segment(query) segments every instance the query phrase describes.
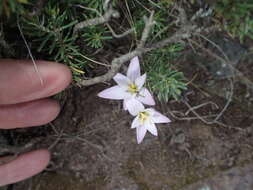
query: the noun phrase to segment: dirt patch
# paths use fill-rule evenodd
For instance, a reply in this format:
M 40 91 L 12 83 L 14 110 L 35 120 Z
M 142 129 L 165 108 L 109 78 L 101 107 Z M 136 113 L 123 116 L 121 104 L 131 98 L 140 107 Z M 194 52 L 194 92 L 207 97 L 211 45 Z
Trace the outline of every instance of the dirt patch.
M 38 138 L 37 148 L 48 147 L 52 154 L 52 161 L 46 172 L 38 176 L 13 186 L 13 190 L 21 190 L 30 188 L 38 190 L 51 189 L 63 190 L 68 189 L 92 189 L 151 190 L 179 190 L 191 184 L 204 182 L 209 179 L 220 179 L 211 176 L 227 175 L 226 170 L 235 171 L 235 176 L 240 176 L 238 169 L 230 170 L 232 168 L 242 167 L 248 164 L 252 164 L 253 156 L 253 138 L 252 95 L 249 87 L 240 77 L 233 82 L 234 93 L 230 104 L 224 111 L 219 119 L 220 124 L 209 125 L 202 121 L 182 102 L 187 102 L 200 115 L 209 121 L 216 117 L 225 106 L 228 101 L 229 85 L 227 78 L 217 79 L 205 68 L 199 67 L 202 62 L 207 60 L 207 55 L 203 55 L 189 58 L 189 55 L 194 55 L 192 51 L 180 57 L 177 63 L 191 83 L 181 102 L 172 101 L 158 104 L 155 108 L 165 114 L 172 119 L 172 123 L 158 126 L 159 136 L 155 137 L 149 134 L 139 146 L 136 141 L 136 131 L 130 128 L 133 117 L 122 111 L 122 102 L 101 99 L 97 97 L 97 93 L 109 86 L 103 85 L 92 86 L 88 88 L 71 88 L 61 97 L 62 111 L 59 117 L 51 124 L 45 127 L 33 129 L 24 129 L 12 131 L 9 135 L 11 139 L 15 139 L 14 144 L 21 144 Z M 246 69 L 252 64 L 252 60 L 248 58 L 247 62 L 239 62 L 238 67 L 242 73 L 247 73 L 246 77 L 252 81 L 252 72 Z M 245 178 L 249 178 L 249 170 L 239 169 Z M 188 189 L 198 189 L 202 186 L 193 186 Z M 205 106 L 197 107 L 208 102 Z M 237 190 L 234 185 L 232 190 Z
M 168 189 L 177 190 L 189 184 L 205 179 L 235 166 L 241 166 L 251 162 L 253 158 L 253 143 L 252 127 L 248 126 L 240 125 L 241 130 L 234 129 L 215 125 L 207 125 L 197 120 L 181 121 L 174 121 L 170 124 L 163 125 L 159 125 L 159 138 L 147 134 L 142 144 L 137 145 L 135 134 L 135 130 L 130 129 L 132 117 L 122 110 L 122 106 L 120 102 L 101 99 L 97 97 L 97 93 L 107 86 L 103 85 L 90 87 L 85 89 L 74 88 L 69 91 L 67 100 L 64 106 L 60 117 L 49 126 L 47 135 L 42 135 L 44 147 L 51 147 L 52 157 L 52 162 L 47 171 L 40 175 L 25 182 L 15 185 L 13 189 L 26 189 L 32 180 L 33 187 L 40 190 L 47 189 L 55 189 L 64 190 L 63 186 L 69 189 L 90 189 L 91 186 L 94 189 L 138 189 L 143 190 Z M 221 119 L 236 118 L 237 123 L 243 123 L 244 120 L 253 121 L 248 117 L 249 113 L 241 111 L 240 105 L 234 104 Z M 157 110 L 161 110 L 165 107 L 172 109 L 176 108 L 182 111 L 186 108 L 178 103 L 171 102 L 167 105 L 157 106 Z M 199 102 L 199 96 L 190 96 L 192 103 Z M 211 108 L 208 107 L 203 110 L 203 113 L 210 113 Z M 225 101 L 221 99 L 221 104 Z M 64 183 L 60 183 L 63 179 Z

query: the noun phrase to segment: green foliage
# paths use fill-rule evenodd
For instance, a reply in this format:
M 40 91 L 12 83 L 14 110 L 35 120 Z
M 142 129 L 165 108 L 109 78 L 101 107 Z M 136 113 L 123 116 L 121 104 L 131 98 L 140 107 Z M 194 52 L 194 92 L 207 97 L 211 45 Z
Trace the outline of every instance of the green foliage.
M 104 27 L 95 26 L 91 26 L 83 32 L 82 36 L 84 40 L 87 44 L 89 46 L 92 48 L 102 48 L 103 46 L 103 41 L 106 40 L 112 39 L 112 37 L 109 31 Z
M 84 73 L 83 71 L 86 61 L 83 57 L 78 45 L 76 45 L 77 36 L 72 35 L 72 29 L 74 25 L 79 21 L 75 20 L 71 20 L 71 16 L 68 10 L 62 11 L 59 4 L 54 5 L 49 3 L 45 8 L 42 16 L 27 17 L 23 17 L 22 22 L 22 27 L 26 35 L 32 39 L 37 51 L 44 53 L 49 55 L 49 60 L 51 60 L 67 64 L 72 68 L 75 77 L 80 75 Z
M 168 47 L 158 50 L 154 50 L 151 54 L 147 56 L 147 62 L 145 65 L 145 70 L 147 71 L 148 77 L 147 79 L 149 88 L 150 88 L 153 93 L 157 94 L 159 100 L 162 101 L 166 101 L 166 102 L 171 98 L 173 98 L 178 101 L 181 95 L 182 91 L 187 89 L 187 86 L 183 73 L 178 71 L 170 64 L 171 61 L 176 58 L 179 53 L 183 48 L 184 47 L 180 44 L 175 44 Z
M 97 1 L 92 0 L 94 1 L 86 1 L 88 2 L 87 7 L 89 7 L 95 9 L 101 13 L 103 12 L 103 2 L 105 1 L 101 0 L 95 0 Z
M 142 1 L 132 0 L 134 1 L 130 1 L 127 5 L 133 12 L 132 11 L 131 16 L 133 19 L 132 24 L 136 31 L 136 38 L 139 39 L 142 33 L 144 27 L 144 23 L 143 19 L 139 19 L 145 16 L 146 16 L 150 15 L 150 11 L 153 10 L 155 11 L 154 18 L 154 19 L 156 23 L 151 32 L 150 38 L 153 40 L 160 40 L 167 36 L 167 32 L 171 25 L 173 18 L 169 15 L 168 11 L 169 7 L 173 4 L 173 0 L 169 0 L 153 1 L 152 0 L 148 1 Z
M 2 25 L 0 25 L 0 58 L 5 57 L 3 56 L 13 57 L 14 53 L 13 49 L 12 48 L 5 39 L 4 33 L 3 30 Z
M 224 29 L 228 31 L 233 37 L 238 37 L 242 43 L 246 36 L 252 39 L 253 39 L 253 1 L 251 0 L 237 0 L 233 1 L 227 0 L 223 0 L 216 3 L 215 8 L 216 11 L 218 16 L 219 17 L 223 19 L 223 21 L 220 26 L 225 28 Z

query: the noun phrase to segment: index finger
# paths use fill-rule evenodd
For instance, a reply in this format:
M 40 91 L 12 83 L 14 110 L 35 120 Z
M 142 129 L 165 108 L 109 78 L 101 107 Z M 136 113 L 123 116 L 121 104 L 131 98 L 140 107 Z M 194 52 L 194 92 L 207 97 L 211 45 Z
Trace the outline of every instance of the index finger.
M 33 64 L 30 60 L 0 60 L 0 104 L 4 105 L 7 104 L 13 104 L 30 101 L 47 97 L 55 94 L 61 91 L 68 86 L 71 81 L 71 73 L 69 69 L 65 65 L 52 62 L 42 61 L 37 61 L 36 64 L 38 68 L 39 74 L 36 71 Z M 43 83 L 40 82 L 42 78 Z

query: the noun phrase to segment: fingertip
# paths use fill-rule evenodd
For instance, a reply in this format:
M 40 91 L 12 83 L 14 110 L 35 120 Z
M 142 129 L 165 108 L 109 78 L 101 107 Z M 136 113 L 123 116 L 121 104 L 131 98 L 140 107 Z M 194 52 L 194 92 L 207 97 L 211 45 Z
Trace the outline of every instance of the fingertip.
M 65 65 L 58 63 L 46 61 L 36 61 L 34 66 L 33 61 L 27 60 L 0 60 L 0 89 L 2 93 L 0 95 L 0 104 L 4 105 L 11 104 L 21 103 L 43 98 L 51 96 L 58 93 L 63 90 L 71 83 L 72 79 L 72 74 L 69 68 Z
M 72 81 L 72 73 L 68 66 L 65 65 L 60 63 L 52 62 L 54 63 L 50 62 L 52 63 L 50 64 L 55 64 L 55 72 L 57 72 L 58 73 L 58 77 L 62 77 L 60 79 L 61 82 L 62 80 L 62 83 L 64 87 L 64 88 L 68 86 Z M 61 74 L 60 76 L 59 74 L 60 72 Z
M 42 77 L 42 81 L 44 78 L 47 88 L 47 92 L 43 92 L 48 96 L 53 95 L 58 93 L 65 89 L 72 81 L 72 73 L 70 69 L 65 65 L 58 63 L 54 62 L 42 61 L 38 61 L 39 69 L 43 78 Z M 44 96 L 42 95 L 44 98 L 45 96 L 44 94 Z
M 0 165 L 0 186 L 1 186 L 21 181 L 22 180 L 26 179 L 35 175 L 39 173 L 44 170 L 47 166 L 49 162 L 50 158 L 50 154 L 48 150 L 44 149 L 40 149 L 42 150 L 38 150 L 23 154 L 16 159 L 6 164 L 2 165 Z
M 39 149 L 41 150 L 37 150 L 32 152 L 33 154 L 37 154 L 36 157 L 39 158 L 41 158 L 37 160 L 41 163 L 38 165 L 42 166 L 40 168 L 40 171 L 39 172 L 43 170 L 48 166 L 51 156 L 50 152 L 46 149 Z

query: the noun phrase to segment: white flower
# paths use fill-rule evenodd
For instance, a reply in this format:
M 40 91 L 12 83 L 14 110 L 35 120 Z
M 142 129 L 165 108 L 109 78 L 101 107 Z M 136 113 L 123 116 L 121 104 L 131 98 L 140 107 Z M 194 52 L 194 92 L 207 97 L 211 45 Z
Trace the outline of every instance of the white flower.
M 141 75 L 140 73 L 140 69 L 139 60 L 137 56 L 131 60 L 127 72 L 127 76 L 124 75 L 120 73 L 117 73 L 113 78 L 117 85 L 104 90 L 97 95 L 102 98 L 119 100 L 123 99 L 123 105 L 124 109 L 129 111 L 132 115 L 137 115 L 136 107 L 144 106 L 142 104 L 153 105 L 155 105 L 155 101 L 150 93 L 147 88 L 143 87 L 144 84 L 146 80 L 146 74 Z
M 139 145 L 140 144 L 144 138 L 147 131 L 156 136 L 158 135 L 157 129 L 155 125 L 155 123 L 167 123 L 171 122 L 171 120 L 165 116 L 158 112 L 152 108 L 145 109 L 144 106 L 140 107 L 138 107 L 138 109 L 139 112 L 135 118 L 132 123 L 131 128 L 136 128 L 137 141 Z

